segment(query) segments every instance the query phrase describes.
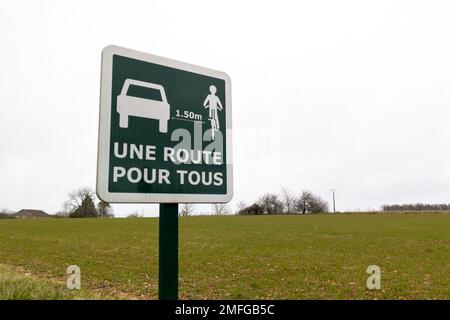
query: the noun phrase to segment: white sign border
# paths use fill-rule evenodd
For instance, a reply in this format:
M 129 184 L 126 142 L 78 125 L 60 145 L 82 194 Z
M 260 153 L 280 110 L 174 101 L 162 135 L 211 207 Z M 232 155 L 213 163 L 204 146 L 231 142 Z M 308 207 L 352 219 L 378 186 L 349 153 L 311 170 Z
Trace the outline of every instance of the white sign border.
M 232 114 L 231 91 L 231 79 L 226 73 L 177 61 L 113 45 L 104 48 L 102 52 L 100 92 L 99 129 L 98 142 L 97 167 L 97 177 L 96 188 L 97 196 L 102 200 L 109 203 L 225 203 L 230 201 L 233 195 L 233 173 L 232 150 Z M 226 116 L 226 144 L 227 186 L 227 190 L 226 194 L 196 194 L 140 193 L 128 193 L 108 192 L 109 170 L 110 134 L 111 127 L 110 125 L 111 117 L 112 73 L 113 56 L 115 54 L 131 58 L 196 73 L 225 80 L 226 96 L 225 95 Z

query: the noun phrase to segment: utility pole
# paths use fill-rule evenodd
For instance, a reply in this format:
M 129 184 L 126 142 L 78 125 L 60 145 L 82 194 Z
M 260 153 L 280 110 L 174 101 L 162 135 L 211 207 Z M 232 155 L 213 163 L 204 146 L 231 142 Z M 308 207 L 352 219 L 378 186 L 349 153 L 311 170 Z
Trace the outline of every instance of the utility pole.
M 333 202 L 333 210 L 334 214 L 336 212 L 335 203 L 335 193 L 336 189 L 332 189 L 331 192 L 332 190 Z

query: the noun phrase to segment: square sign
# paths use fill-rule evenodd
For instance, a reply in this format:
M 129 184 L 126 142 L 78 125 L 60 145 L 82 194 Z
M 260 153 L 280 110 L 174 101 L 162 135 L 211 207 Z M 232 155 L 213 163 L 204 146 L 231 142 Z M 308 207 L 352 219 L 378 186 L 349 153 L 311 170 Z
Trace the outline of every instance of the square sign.
M 97 179 L 97 193 L 100 199 L 112 203 L 206 203 L 227 202 L 231 200 L 233 187 L 232 175 L 231 132 L 231 84 L 228 75 L 221 72 L 115 46 L 107 46 L 102 53 L 99 137 Z

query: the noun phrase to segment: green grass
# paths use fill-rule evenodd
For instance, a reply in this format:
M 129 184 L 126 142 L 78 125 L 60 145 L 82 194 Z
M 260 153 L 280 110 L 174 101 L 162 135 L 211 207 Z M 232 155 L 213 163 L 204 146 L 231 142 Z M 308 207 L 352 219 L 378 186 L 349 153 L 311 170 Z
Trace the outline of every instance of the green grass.
M 450 299 L 450 213 L 438 214 L 352 214 L 296 216 L 242 216 L 194 217 L 180 218 L 180 299 L 409 299 Z M 158 219 L 143 219 L 72 219 L 0 220 L 0 264 L 8 267 L 0 268 L 0 299 L 10 298 L 37 299 L 106 298 L 157 299 Z M 74 292 L 64 288 L 67 267 L 73 264 L 80 266 L 82 291 Z M 382 274 L 382 289 L 374 291 L 366 289 L 366 267 L 373 264 L 380 266 Z M 28 294 L 26 288 L 30 280 L 33 284 Z
M 28 273 L 21 274 L 6 266 L 0 265 L 0 300 L 37 300 L 50 299 L 54 300 L 73 299 L 100 299 L 102 295 L 92 293 L 85 290 L 67 290 L 65 285 L 66 284 L 47 279 L 40 279 L 31 275 Z

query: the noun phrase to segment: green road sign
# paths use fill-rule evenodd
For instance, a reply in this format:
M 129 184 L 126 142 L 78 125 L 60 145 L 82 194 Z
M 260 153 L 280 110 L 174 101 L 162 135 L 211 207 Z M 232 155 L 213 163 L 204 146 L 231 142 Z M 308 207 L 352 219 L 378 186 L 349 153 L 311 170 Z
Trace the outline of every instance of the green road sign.
M 232 174 L 231 125 L 231 86 L 230 79 L 225 73 L 115 46 L 108 46 L 103 50 L 102 57 L 100 112 L 97 182 L 97 195 L 106 202 L 157 203 L 213 203 L 230 201 L 233 187 Z

